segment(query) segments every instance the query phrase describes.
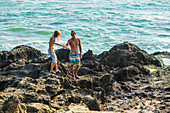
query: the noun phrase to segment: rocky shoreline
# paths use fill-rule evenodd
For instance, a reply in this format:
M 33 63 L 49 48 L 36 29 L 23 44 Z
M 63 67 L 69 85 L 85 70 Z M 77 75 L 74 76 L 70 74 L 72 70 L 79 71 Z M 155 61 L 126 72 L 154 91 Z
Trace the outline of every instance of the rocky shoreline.
M 130 113 L 143 112 L 166 113 L 170 111 L 170 66 L 163 66 L 161 62 L 161 56 L 165 56 L 170 58 L 170 53 L 166 52 L 158 52 L 151 55 L 146 52 L 135 45 L 127 42 L 116 45 L 108 51 L 105 51 L 98 55 L 94 55 L 92 50 L 90 50 L 84 54 L 81 62 L 81 66 L 78 73 L 81 78 L 75 81 L 71 79 L 71 72 L 67 62 L 69 61 L 68 56 L 70 50 L 64 49 L 54 50 L 58 56 L 58 66 L 62 73 L 52 74 L 49 71 L 51 60 L 49 56 L 34 48 L 22 45 L 16 47 L 10 51 L 0 51 L 0 113 L 17 113 L 21 112 L 26 113 L 37 112 L 42 113 L 65 112 L 71 113 L 76 112 L 83 112 L 87 113 L 92 112 L 125 112 Z M 154 69 L 154 71 L 150 71 L 149 69 Z

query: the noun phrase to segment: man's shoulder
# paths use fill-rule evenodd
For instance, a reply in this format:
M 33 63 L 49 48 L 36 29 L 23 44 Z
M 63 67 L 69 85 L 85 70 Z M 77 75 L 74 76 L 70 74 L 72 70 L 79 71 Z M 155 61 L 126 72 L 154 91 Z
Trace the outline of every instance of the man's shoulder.
M 67 41 L 71 41 L 73 39 L 71 38 Z
M 79 40 L 80 42 L 80 38 L 76 38 Z

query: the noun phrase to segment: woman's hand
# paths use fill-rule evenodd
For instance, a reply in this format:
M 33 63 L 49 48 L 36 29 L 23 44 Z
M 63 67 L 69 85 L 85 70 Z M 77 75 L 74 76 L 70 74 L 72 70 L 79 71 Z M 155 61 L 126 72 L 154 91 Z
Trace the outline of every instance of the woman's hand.
M 53 53 L 51 53 L 51 57 L 53 57 Z

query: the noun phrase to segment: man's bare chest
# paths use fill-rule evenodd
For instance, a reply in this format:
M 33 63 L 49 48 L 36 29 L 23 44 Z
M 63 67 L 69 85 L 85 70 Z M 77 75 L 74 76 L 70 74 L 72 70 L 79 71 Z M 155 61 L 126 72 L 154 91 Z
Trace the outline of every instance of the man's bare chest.
M 79 40 L 77 39 L 75 39 L 71 41 L 71 45 L 75 45 L 73 46 L 79 45 Z

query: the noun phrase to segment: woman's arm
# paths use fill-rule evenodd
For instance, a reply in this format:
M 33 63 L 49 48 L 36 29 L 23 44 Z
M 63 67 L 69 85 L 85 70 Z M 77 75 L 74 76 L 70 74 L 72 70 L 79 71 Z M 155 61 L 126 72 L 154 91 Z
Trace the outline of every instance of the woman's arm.
M 63 47 L 63 45 L 56 43 L 53 44 Z

